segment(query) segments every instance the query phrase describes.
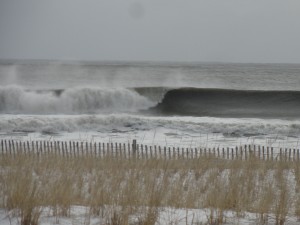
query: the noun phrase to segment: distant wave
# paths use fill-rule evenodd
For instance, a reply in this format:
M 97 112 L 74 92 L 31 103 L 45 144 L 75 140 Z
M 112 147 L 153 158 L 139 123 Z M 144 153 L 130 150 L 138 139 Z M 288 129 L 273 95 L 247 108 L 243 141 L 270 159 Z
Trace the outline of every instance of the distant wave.
M 171 89 L 165 94 L 161 102 L 156 105 L 152 110 L 152 111 L 162 115 L 183 115 L 202 116 L 225 117 L 243 117 L 276 118 L 300 118 L 300 91 L 259 91 L 249 90 L 245 91 L 241 90 L 211 89 L 187 88 Z
M 137 93 L 136 91 L 123 88 L 113 89 L 115 88 L 78 87 L 61 90 L 55 90 L 49 91 L 45 90 L 41 91 L 31 90 L 25 90 L 24 88 L 17 86 L 7 86 L 1 87 L 0 85 L 0 113 L 17 114 L 76 114 L 89 113 L 136 112 L 143 109 L 147 109 L 155 104 L 145 97 Z

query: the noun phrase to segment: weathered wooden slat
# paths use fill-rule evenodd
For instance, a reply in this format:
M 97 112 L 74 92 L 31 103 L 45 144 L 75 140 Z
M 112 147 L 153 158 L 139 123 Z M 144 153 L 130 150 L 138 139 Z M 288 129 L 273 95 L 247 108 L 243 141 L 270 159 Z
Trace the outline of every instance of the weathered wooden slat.
M 163 146 L 139 145 L 135 139 L 132 143 L 115 143 L 111 142 L 107 143 L 89 142 L 61 141 L 45 141 L 38 140 L 24 141 L 9 139 L 2 139 L 0 143 L 0 154 L 5 154 L 13 156 L 20 154 L 31 154 L 34 156 L 45 156 L 54 153 L 55 155 L 67 158 L 83 156 L 102 157 L 111 156 L 109 157 L 128 158 L 133 157 L 143 159 L 150 159 L 154 158 L 163 159 L 192 159 L 202 157 L 213 157 L 231 160 L 239 159 L 246 160 L 256 157 L 262 160 L 269 160 L 300 161 L 300 154 L 299 149 L 293 148 L 280 148 L 276 149 L 270 146 L 243 145 L 241 146 L 221 148 L 220 147 L 196 148 L 189 147 Z

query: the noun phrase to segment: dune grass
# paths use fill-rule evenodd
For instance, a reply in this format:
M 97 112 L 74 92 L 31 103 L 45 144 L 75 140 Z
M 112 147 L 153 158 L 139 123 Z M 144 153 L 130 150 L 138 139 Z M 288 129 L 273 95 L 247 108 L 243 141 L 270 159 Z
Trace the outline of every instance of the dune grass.
M 233 211 L 237 217 L 243 217 L 245 212 L 256 213 L 259 224 L 267 224 L 271 214 L 277 224 L 284 224 L 288 215 L 300 217 L 299 198 L 300 184 L 300 167 L 298 162 L 272 161 L 262 161 L 255 157 L 248 160 L 227 160 L 210 157 L 202 157 L 195 159 L 175 159 L 171 160 L 157 159 L 123 159 L 111 157 L 99 158 L 88 156 L 73 158 L 65 158 L 51 154 L 43 156 L 17 154 L 16 156 L 0 155 L 0 207 L 6 209 L 9 214 L 20 217 L 21 225 L 37 225 L 40 215 L 45 208 L 49 209 L 49 214 L 57 218 L 70 216 L 71 206 L 78 205 L 89 207 L 87 218 L 91 216 L 101 217 L 105 224 L 117 225 L 130 224 L 130 219 L 133 214 L 141 225 L 155 224 L 159 216 L 159 210 L 164 207 L 181 208 L 203 208 L 208 209 L 207 224 L 223 224 L 226 220 L 225 211 Z

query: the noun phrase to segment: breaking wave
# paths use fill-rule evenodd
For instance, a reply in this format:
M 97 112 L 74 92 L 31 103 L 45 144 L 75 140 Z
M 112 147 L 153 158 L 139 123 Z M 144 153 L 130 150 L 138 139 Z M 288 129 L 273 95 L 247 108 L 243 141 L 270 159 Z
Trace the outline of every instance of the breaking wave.
M 80 87 L 72 88 L 63 90 L 41 91 L 25 90 L 24 88 L 17 86 L 7 86 L 3 87 L 0 87 L 0 113 L 17 114 L 75 114 L 90 113 L 135 112 L 148 108 L 154 105 L 152 101 L 137 93 L 136 91 L 123 88 L 114 89 L 102 88 Z
M 147 115 L 166 116 L 185 116 L 208 117 L 235 118 L 270 118 L 287 119 L 300 118 L 300 91 L 277 91 L 214 89 L 190 88 L 179 88 L 175 89 L 164 87 L 115 88 L 79 87 L 56 90 L 27 90 L 18 86 L 0 86 L 0 113 L 5 114 L 81 114 L 134 113 L 140 112 Z

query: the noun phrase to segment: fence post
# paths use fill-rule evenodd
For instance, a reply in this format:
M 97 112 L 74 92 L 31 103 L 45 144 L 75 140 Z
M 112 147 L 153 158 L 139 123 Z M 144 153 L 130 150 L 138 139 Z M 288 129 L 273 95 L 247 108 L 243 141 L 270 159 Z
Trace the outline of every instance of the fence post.
M 114 157 L 114 150 L 113 143 L 110 144 L 111 148 L 110 146 L 111 150 L 111 156 Z
M 272 146 L 271 148 L 271 159 L 273 162 L 274 158 L 274 150 Z
M 11 155 L 12 154 L 11 147 L 11 143 L 10 139 L 8 143 L 9 145 L 9 154 Z
M 12 145 L 13 155 L 15 155 L 15 147 L 14 140 L 12 140 Z
M 122 150 L 122 145 L 123 144 L 119 143 L 119 154 L 122 159 L 123 157 L 123 150 L 122 152 L 123 148 Z
M 17 141 L 15 142 L 16 150 L 16 154 L 19 154 L 20 153 L 19 142 Z
M 227 147 L 227 159 L 231 159 L 229 157 L 229 147 Z
M 79 156 L 79 144 L 80 143 L 76 142 L 77 143 L 73 142 L 73 151 L 74 157 L 76 157 L 76 153 L 77 151 L 77 156 Z
M 135 139 L 134 138 L 132 145 L 133 158 L 134 157 L 136 157 L 137 144 Z
M 118 157 L 118 153 L 120 156 L 119 152 L 118 145 L 117 141 L 115 144 L 115 149 L 116 147 L 115 151 L 116 153 L 116 157 Z

